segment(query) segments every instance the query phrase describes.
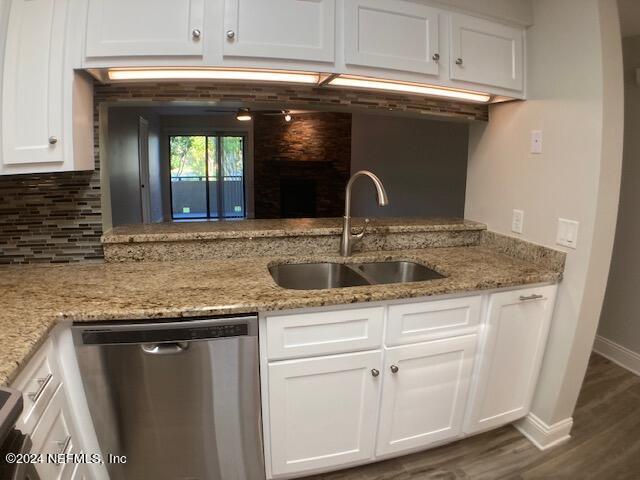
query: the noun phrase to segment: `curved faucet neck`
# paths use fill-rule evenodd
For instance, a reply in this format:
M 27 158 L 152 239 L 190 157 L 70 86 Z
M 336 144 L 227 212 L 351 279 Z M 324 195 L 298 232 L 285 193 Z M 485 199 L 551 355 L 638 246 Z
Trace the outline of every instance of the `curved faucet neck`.
M 341 241 L 340 252 L 342 256 L 347 256 L 351 255 L 352 249 L 354 244 L 363 238 L 369 220 L 365 219 L 365 225 L 363 229 L 359 234 L 353 235 L 351 232 L 351 193 L 353 184 L 358 177 L 362 176 L 366 176 L 370 178 L 374 184 L 377 194 L 377 201 L 379 206 L 386 206 L 388 203 L 388 198 L 382 182 L 376 175 L 369 171 L 365 170 L 361 170 L 352 175 L 346 186 L 345 195 L 345 208 L 343 220 L 343 229 Z
M 381 180 L 373 173 L 367 170 L 360 170 L 351 176 L 346 186 L 345 193 L 345 208 L 344 215 L 346 218 L 350 218 L 351 206 L 351 193 L 353 185 L 358 178 L 362 176 L 370 177 L 377 191 L 378 206 L 385 206 L 388 204 L 388 200 L 386 192 Z

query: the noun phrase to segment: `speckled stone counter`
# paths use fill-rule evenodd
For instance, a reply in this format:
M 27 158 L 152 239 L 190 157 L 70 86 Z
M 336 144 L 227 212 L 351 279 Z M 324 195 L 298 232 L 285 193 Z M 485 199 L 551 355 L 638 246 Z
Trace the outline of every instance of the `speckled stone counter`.
M 355 254 L 350 260 L 411 260 L 425 265 L 447 276 L 446 278 L 422 282 L 307 291 L 282 289 L 273 282 L 267 267 L 275 263 L 317 261 L 344 261 L 335 255 L 202 260 L 194 261 L 87 264 L 83 265 L 11 266 L 0 267 L 0 384 L 9 383 L 56 323 L 65 319 L 79 321 L 182 317 L 203 315 L 266 311 L 438 295 L 556 281 L 561 278 L 561 271 L 546 264 L 527 261 L 505 254 L 490 245 L 481 246 L 436 248 Z
M 285 255 L 331 254 L 339 249 L 342 221 L 341 217 L 313 219 L 234 220 L 214 222 L 199 222 L 165 223 L 146 225 L 119 226 L 106 233 L 102 239 L 105 258 L 107 262 L 195 260 L 201 259 Z M 364 239 L 355 247 L 354 251 L 385 251 L 434 247 L 470 246 L 479 244 L 481 232 L 487 228 L 484 224 L 457 218 L 382 218 L 372 220 Z M 354 229 L 361 229 L 362 219 L 354 219 Z

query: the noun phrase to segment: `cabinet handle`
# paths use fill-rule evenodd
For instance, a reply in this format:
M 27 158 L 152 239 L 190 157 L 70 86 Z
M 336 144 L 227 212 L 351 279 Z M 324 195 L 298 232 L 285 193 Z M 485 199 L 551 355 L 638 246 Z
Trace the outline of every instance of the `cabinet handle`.
M 395 374 L 399 371 L 399 367 L 395 365 L 391 365 L 390 368 L 391 372 L 394 374 Z
M 195 39 L 199 39 L 201 36 L 201 31 L 198 29 L 194 29 L 192 32 L 192 37 Z
M 37 379 L 37 383 L 39 384 L 39 388 L 36 392 L 32 392 L 27 394 L 28 398 L 33 402 L 36 403 L 43 393 L 45 389 L 52 379 L 54 375 L 50 373 L 44 378 Z
M 463 63 L 463 59 L 461 58 L 457 58 L 455 62 L 457 66 L 458 64 L 460 67 Z
M 380 373 L 379 370 L 375 369 L 373 369 L 372 368 L 371 373 L 373 377 L 378 377 Z
M 226 31 L 226 37 L 231 40 L 232 39 L 235 37 L 235 32 L 233 30 L 230 30 Z
M 64 441 L 59 441 L 55 442 L 61 447 L 58 453 L 60 455 L 66 454 L 68 450 L 72 440 L 72 438 L 69 434 Z M 57 464 L 61 464 L 63 462 L 56 462 L 58 461 L 54 462 Z
M 542 299 L 544 296 L 540 294 L 534 294 L 527 296 L 522 296 L 522 294 L 519 298 L 520 301 L 529 301 L 533 300 Z
M 48 140 L 48 141 L 50 145 L 54 145 L 58 142 L 58 138 L 54 136 L 50 136 Z
M 440 58 L 440 54 L 438 53 L 434 53 L 432 57 L 432 59 L 434 62 L 438 62 Z

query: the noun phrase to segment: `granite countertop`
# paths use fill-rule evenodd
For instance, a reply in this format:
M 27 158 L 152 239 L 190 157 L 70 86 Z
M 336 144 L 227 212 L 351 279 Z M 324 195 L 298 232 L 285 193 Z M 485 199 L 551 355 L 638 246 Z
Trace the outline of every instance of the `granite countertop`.
M 303 257 L 261 257 L 237 259 L 160 262 L 29 266 L 0 266 L 0 385 L 10 383 L 53 326 L 62 319 L 80 321 L 175 317 L 267 311 L 426 296 L 557 281 L 562 277 L 558 270 L 508 256 L 489 246 L 473 246 L 364 253 L 354 255 L 350 260 L 414 260 L 448 276 L 446 278 L 422 282 L 307 291 L 282 289 L 273 282 L 267 267 L 275 263 L 323 261 L 344 261 L 341 257 L 328 255 Z
M 164 242 L 174 241 L 242 238 L 289 237 L 337 235 L 342 234 L 342 218 L 307 218 L 305 219 L 283 219 L 267 220 L 263 219 L 237 220 L 228 220 L 209 222 L 184 222 L 118 226 L 105 233 L 101 241 L 106 244 L 113 243 Z M 485 230 L 487 225 L 465 219 L 436 217 L 432 218 L 378 218 L 370 221 L 369 233 L 392 233 L 437 232 L 469 230 Z M 354 225 L 361 225 L 361 219 L 354 218 Z

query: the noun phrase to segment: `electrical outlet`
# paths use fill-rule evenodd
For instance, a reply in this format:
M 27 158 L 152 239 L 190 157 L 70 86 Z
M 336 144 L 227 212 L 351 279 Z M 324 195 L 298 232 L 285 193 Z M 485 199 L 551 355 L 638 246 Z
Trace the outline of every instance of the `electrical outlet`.
M 576 249 L 577 241 L 579 223 L 577 221 L 560 218 L 558 220 L 557 244 L 567 247 Z
M 523 231 L 523 227 L 524 213 L 522 210 L 514 209 L 512 217 L 512 224 L 511 229 L 513 232 L 521 234 Z
M 543 132 L 540 130 L 531 130 L 531 141 L 530 152 L 533 154 L 541 154 L 542 150 Z

